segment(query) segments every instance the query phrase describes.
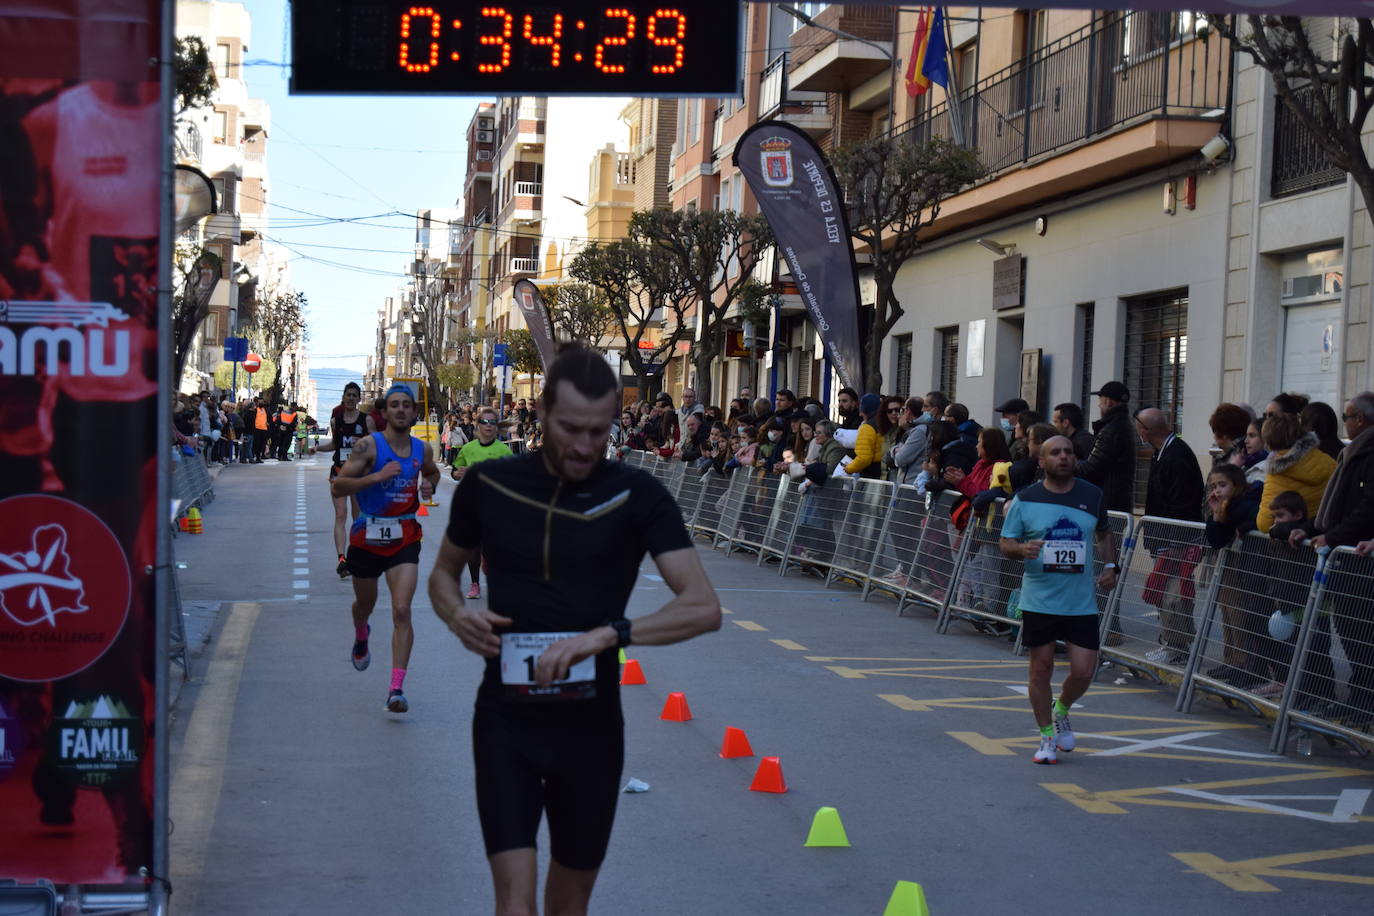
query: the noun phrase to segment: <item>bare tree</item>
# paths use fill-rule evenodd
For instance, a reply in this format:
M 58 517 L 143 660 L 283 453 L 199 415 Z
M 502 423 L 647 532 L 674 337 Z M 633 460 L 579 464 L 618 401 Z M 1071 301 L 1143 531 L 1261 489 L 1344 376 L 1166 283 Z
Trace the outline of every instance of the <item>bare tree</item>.
M 555 336 L 562 340 L 579 342 L 590 348 L 601 350 L 603 339 L 611 333 L 616 323 L 614 311 L 609 306 L 605 293 L 595 286 L 585 283 L 564 283 L 544 289 Z
M 493 327 L 478 328 L 469 326 L 459 329 L 450 335 L 450 344 L 457 349 L 464 361 L 472 367 L 475 373 L 474 385 L 476 386 L 475 399 L 480 403 L 486 403 L 489 393 L 489 382 L 493 356 L 493 345 L 501 340 L 501 334 Z
M 698 319 L 696 336 L 692 345 L 691 358 L 695 371 L 694 386 L 702 403 L 712 403 L 711 365 L 724 351 L 726 316 L 743 291 L 754 280 L 753 273 L 760 259 L 774 244 L 773 233 L 763 216 L 747 216 L 730 210 L 678 211 L 657 209 L 637 211 L 630 217 L 629 236 L 652 250 L 663 249 L 675 259 L 678 273 L 691 287 Z
M 571 276 L 600 290 L 613 314 L 615 327 L 626 342 L 623 358 L 633 370 L 640 393 L 647 393 L 659 369 L 689 332 L 685 311 L 693 289 L 677 269 L 677 259 L 664 249 L 653 247 L 633 238 L 603 244 L 592 243 L 577 253 L 568 269 Z M 649 332 L 664 325 L 667 314 L 672 316 L 671 328 L 655 342 Z
M 283 357 L 286 351 L 304 341 L 306 335 L 305 314 L 307 303 L 305 294 L 292 290 L 271 290 L 258 299 L 254 313 L 252 331 L 263 351 L 278 367 L 283 366 Z M 281 371 L 265 396 L 269 404 L 279 403 L 283 396 L 283 380 Z
M 414 354 L 418 359 L 432 398 L 438 399 L 442 390 L 437 370 L 443 365 L 446 339 L 448 335 L 449 318 L 446 300 L 449 289 L 448 282 L 421 274 L 415 278 L 415 300 L 410 310 L 411 338 Z M 442 412 L 448 410 L 448 404 L 444 403 L 431 405 Z
M 1374 26 L 1369 18 L 1353 19 L 1354 29 L 1343 29 L 1329 49 L 1324 36 L 1314 39 L 1302 17 L 1246 15 L 1244 28 L 1237 28 L 1235 21 L 1217 13 L 1208 16 L 1218 31 L 1271 76 L 1279 101 L 1305 129 L 1333 166 L 1349 173 L 1361 191 L 1367 210 L 1374 214 L 1374 175 L 1363 138 L 1365 124 L 1374 106 Z M 1330 23 L 1329 19 L 1306 20 Z
M 881 365 L 878 356 L 888 335 L 905 312 L 894 288 L 898 271 L 920 249 L 920 231 L 938 216 L 942 202 L 986 173 L 975 151 L 964 149 L 940 137 L 924 142 L 878 137 L 838 150 L 832 158 L 836 176 L 848 204 L 851 235 L 868 248 L 876 287 L 876 299 L 863 348 L 865 354 L 864 391 L 882 391 Z

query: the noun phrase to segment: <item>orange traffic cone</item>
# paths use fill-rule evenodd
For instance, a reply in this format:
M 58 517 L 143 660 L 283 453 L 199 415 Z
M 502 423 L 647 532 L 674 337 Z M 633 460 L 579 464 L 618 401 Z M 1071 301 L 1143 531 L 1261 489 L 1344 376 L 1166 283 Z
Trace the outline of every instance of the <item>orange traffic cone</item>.
M 744 730 L 733 727 L 726 727 L 721 750 L 719 756 L 726 759 L 755 756 Z
M 189 532 L 189 518 L 183 515 L 178 518 L 178 526 L 180 531 L 185 532 Z
M 624 665 L 620 682 L 621 685 L 643 685 L 647 683 L 646 679 L 639 662 L 633 659 L 628 659 Z
M 749 788 L 754 791 L 782 794 L 788 791 L 785 782 L 778 757 L 772 756 L 763 758 L 760 762 L 753 780 Z
M 660 718 L 667 721 L 685 722 L 693 718 L 683 692 L 674 692 L 669 694 Z
M 428 510 L 425 505 L 421 502 L 416 513 L 417 517 L 427 517 L 429 514 Z

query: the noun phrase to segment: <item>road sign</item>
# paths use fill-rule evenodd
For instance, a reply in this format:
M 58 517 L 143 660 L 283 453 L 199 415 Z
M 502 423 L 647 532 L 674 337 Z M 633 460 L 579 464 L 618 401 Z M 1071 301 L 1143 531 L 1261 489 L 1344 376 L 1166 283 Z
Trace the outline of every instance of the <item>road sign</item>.
M 494 345 L 493 367 L 501 367 L 507 365 L 508 351 L 508 345 L 503 343 L 498 343 Z
M 223 358 L 225 362 L 243 362 L 249 354 L 249 342 L 247 338 L 241 337 L 226 337 L 223 342 Z
M 254 373 L 261 368 L 261 359 L 256 353 L 247 353 L 242 361 L 245 370 L 250 373 Z

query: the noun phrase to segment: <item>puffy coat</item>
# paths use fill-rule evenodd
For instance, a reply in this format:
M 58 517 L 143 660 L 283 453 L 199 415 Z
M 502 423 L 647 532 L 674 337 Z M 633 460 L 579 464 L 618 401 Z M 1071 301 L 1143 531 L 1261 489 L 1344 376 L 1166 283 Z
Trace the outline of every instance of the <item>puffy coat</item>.
M 881 462 L 883 455 L 884 441 L 871 422 L 864 422 L 858 429 L 858 435 L 855 446 L 855 458 L 845 466 L 845 473 L 859 473 L 862 477 L 876 479 L 881 476 Z
M 1126 405 L 1122 404 L 1114 407 L 1093 424 L 1094 439 L 1091 454 L 1076 465 L 1076 475 L 1096 484 L 1103 492 L 1107 510 L 1131 512 L 1134 507 L 1134 480 L 1136 460 L 1136 440 L 1132 418 Z
M 1298 492 L 1303 498 L 1309 518 L 1315 516 L 1327 483 L 1335 468 L 1335 461 L 1320 449 L 1315 435 L 1310 433 L 1297 441 L 1292 448 L 1284 452 L 1271 452 L 1256 521 L 1257 530 L 1267 533 L 1275 521 L 1269 507 L 1272 501 L 1279 493 L 1290 490 Z

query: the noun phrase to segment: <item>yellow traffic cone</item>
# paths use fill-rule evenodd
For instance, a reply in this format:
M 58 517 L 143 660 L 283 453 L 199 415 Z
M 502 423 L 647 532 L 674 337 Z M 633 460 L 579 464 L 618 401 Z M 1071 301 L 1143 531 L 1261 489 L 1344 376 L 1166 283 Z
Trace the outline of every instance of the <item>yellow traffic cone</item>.
M 191 507 L 187 513 L 189 532 L 194 535 L 198 535 L 203 533 L 203 523 L 200 511 L 197 507 Z
M 836 808 L 826 806 L 818 809 L 813 818 L 813 822 L 804 846 L 809 847 L 851 847 Z
M 915 882 L 898 880 L 882 916 L 929 916 L 929 912 L 922 886 Z

